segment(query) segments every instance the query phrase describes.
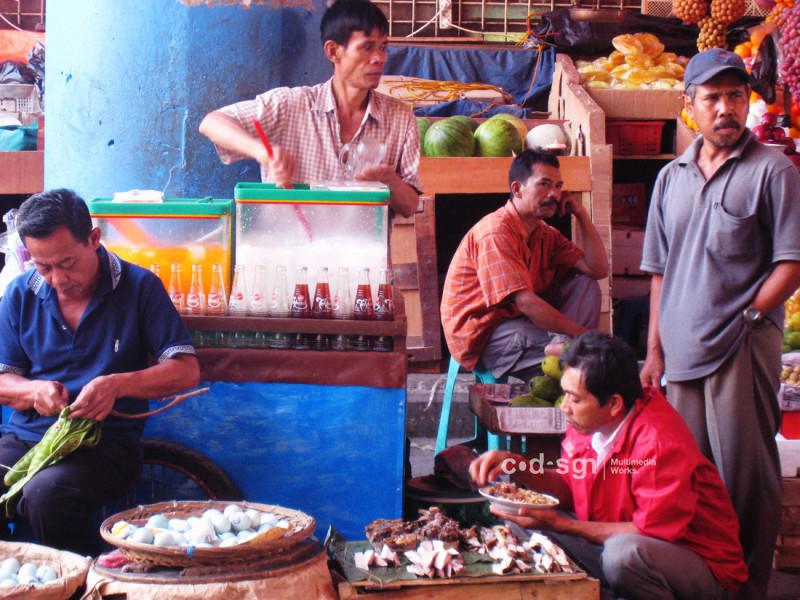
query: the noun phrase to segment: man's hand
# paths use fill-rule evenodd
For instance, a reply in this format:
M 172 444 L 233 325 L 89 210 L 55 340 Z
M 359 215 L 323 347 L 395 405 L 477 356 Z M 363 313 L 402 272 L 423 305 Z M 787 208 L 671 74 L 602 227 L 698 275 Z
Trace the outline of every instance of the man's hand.
M 111 411 L 116 400 L 120 396 L 114 375 L 105 375 L 97 377 L 84 386 L 71 408 L 70 416 L 76 418 L 83 418 L 103 421 Z
M 471 479 L 480 487 L 486 485 L 490 482 L 498 480 L 501 475 L 509 475 L 516 471 L 516 467 L 519 462 L 524 460 L 522 456 L 508 452 L 494 450 L 485 453 L 473 461 L 470 465 L 469 471 Z
M 275 181 L 277 187 L 291 189 L 296 173 L 296 163 L 293 156 L 279 146 L 272 146 L 273 154 L 271 159 L 263 145 L 257 157 L 258 162 L 265 166 L 270 174 L 271 179 Z
M 512 521 L 527 529 L 541 529 L 553 531 L 562 531 L 566 522 L 570 520 L 555 509 L 535 509 L 527 507 L 521 507 L 518 514 L 508 513 L 499 508 L 492 506 L 489 510 L 497 516 L 508 521 Z
M 664 362 L 663 357 L 660 351 L 650 350 L 647 355 L 640 374 L 640 380 L 643 385 L 651 385 L 657 389 L 661 389 L 661 379 L 664 373 Z
M 16 410 L 27 410 L 32 408 L 39 414 L 43 416 L 49 416 L 58 415 L 63 408 L 69 403 L 69 394 L 64 385 L 57 381 L 31 381 L 32 389 L 26 400 L 21 400 L 10 403 L 11 407 Z
M 356 174 L 355 179 L 361 181 L 377 181 L 389 186 L 393 183 L 393 177 L 399 177 L 394 169 L 390 166 L 386 164 L 381 164 L 364 169 L 360 173 Z
M 564 192 L 561 197 L 559 211 L 559 215 L 563 216 L 569 214 L 579 215 L 586 212 L 586 210 L 582 203 L 579 195 L 573 194 L 568 192 Z

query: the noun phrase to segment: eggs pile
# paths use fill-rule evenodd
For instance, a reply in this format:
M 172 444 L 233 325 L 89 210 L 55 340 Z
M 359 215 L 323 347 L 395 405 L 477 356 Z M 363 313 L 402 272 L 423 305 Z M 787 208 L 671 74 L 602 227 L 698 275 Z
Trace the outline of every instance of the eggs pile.
M 45 564 L 39 565 L 32 562 L 25 562 L 22 565 L 16 557 L 11 557 L 4 560 L 0 566 L 0 588 L 9 588 L 18 585 L 39 585 L 46 584 L 59 578 L 53 568 Z
M 281 537 L 289 530 L 290 524 L 287 520 L 271 513 L 257 511 L 253 509 L 243 510 L 239 505 L 230 504 L 221 512 L 216 509 L 207 509 L 200 517 L 192 516 L 185 519 L 169 518 L 163 514 L 157 514 L 150 517 L 144 525 L 138 526 L 123 520 L 115 522 L 111 530 L 112 535 L 135 543 L 150 544 L 157 547 L 166 547 L 223 548 L 245 543 L 258 536 L 274 530 L 274 538 Z

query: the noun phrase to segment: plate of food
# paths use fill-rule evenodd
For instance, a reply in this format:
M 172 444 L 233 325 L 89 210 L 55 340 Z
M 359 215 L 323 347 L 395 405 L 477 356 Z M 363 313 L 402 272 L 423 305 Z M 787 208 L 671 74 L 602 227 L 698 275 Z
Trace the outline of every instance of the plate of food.
M 553 496 L 518 487 L 516 484 L 500 482 L 479 489 L 478 492 L 483 496 L 493 505 L 506 512 L 517 514 L 521 508 L 544 509 L 552 509 L 559 505 L 559 500 Z

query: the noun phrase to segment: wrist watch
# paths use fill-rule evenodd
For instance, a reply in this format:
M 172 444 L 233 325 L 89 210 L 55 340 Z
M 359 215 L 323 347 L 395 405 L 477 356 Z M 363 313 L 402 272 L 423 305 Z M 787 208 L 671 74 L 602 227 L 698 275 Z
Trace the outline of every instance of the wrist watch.
M 752 306 L 750 306 L 743 311 L 743 317 L 748 326 L 753 327 L 758 327 L 764 324 L 765 318 L 761 311 L 757 309 Z

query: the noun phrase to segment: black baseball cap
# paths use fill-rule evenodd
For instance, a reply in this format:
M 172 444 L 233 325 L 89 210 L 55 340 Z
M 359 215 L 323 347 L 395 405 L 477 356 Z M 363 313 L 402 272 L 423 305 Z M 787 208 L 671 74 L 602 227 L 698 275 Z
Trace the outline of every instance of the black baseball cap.
M 684 83 L 686 87 L 692 84 L 703 84 L 722 72 L 729 71 L 739 77 L 745 83 L 750 84 L 750 79 L 742 58 L 732 52 L 719 48 L 713 48 L 694 55 L 686 67 L 684 75 Z

